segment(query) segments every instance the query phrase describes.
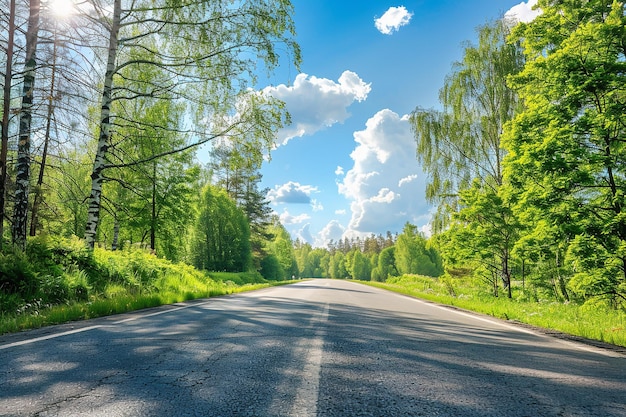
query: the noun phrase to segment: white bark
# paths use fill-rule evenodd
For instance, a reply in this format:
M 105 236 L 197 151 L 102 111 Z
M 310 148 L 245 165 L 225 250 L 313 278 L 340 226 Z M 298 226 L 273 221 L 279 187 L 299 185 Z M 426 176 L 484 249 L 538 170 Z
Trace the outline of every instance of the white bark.
M 15 199 L 12 231 L 13 243 L 23 248 L 26 242 L 28 210 L 28 201 L 30 181 L 30 153 L 33 95 L 36 65 L 36 51 L 38 38 L 40 9 L 40 0 L 30 0 L 28 26 L 26 36 L 26 50 L 22 96 L 22 103 L 19 118 L 19 135 L 16 171 L 16 180 Z
M 121 0 L 114 0 L 113 18 L 111 23 L 107 63 L 101 105 L 100 132 L 94 163 L 93 170 L 91 175 L 92 183 L 91 191 L 88 201 L 88 215 L 85 233 L 85 239 L 88 246 L 93 248 L 95 244 L 97 229 L 100 218 L 102 188 L 104 180 L 103 171 L 106 164 L 106 157 L 111 139 L 111 107 L 112 99 L 113 77 L 116 69 L 115 65 L 117 56 L 121 14 Z

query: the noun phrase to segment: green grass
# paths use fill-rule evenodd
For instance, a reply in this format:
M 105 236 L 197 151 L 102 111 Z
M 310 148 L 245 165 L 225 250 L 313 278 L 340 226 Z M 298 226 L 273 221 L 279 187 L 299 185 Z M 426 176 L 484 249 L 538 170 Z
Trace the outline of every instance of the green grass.
M 532 302 L 493 296 L 478 291 L 471 283 L 462 280 L 444 279 L 416 276 L 405 276 L 398 278 L 392 278 L 385 283 L 371 282 L 363 282 L 366 284 L 404 294 L 480 313 L 507 320 L 512 320 L 581 337 L 600 341 L 619 346 L 626 347 L 626 312 L 597 305 L 553 302 Z
M 47 307 L 28 314 L 10 314 L 4 313 L 0 315 L 0 334 L 9 333 L 38 328 L 50 325 L 95 318 L 153 307 L 187 301 L 195 299 L 214 297 L 229 294 L 255 290 L 272 286 L 287 284 L 291 281 L 261 283 L 238 285 L 227 284 L 209 285 L 204 289 L 188 290 L 180 287 L 178 291 L 172 289 L 166 292 L 157 292 L 132 295 L 128 291 L 118 292 L 113 297 L 97 298 L 87 302 L 75 302 L 65 305 L 59 305 Z
M 83 242 L 76 239 L 48 242 L 42 239 L 30 240 L 26 253 L 12 252 L 5 255 L 0 264 L 0 334 L 9 333 L 72 321 L 88 319 L 200 298 L 205 298 L 253 290 L 286 283 L 266 280 L 257 272 L 234 273 L 209 273 L 198 270 L 184 263 L 173 263 L 142 250 L 109 251 L 97 248 L 92 252 L 86 250 Z M 13 288 L 10 292 L 3 288 Z

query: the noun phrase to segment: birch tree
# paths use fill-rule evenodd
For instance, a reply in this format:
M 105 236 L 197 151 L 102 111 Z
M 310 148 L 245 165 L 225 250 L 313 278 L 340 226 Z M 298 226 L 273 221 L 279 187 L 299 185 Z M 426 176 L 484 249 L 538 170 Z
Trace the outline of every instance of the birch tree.
M 520 102 L 515 92 L 507 86 L 507 78 L 520 71 L 523 61 L 523 56 L 518 45 L 505 41 L 509 31 L 506 21 L 500 21 L 480 28 L 478 45 L 466 47 L 462 61 L 455 64 L 452 73 L 446 77 L 445 84 L 440 93 L 440 101 L 443 106 L 443 111 L 417 109 L 412 113 L 411 120 L 416 139 L 418 159 L 429 176 L 430 181 L 427 185 L 427 199 L 439 205 L 433 224 L 434 233 L 438 233 L 455 228 L 479 227 L 493 231 L 493 225 L 500 225 L 506 229 L 495 231 L 497 235 L 503 234 L 508 236 L 505 246 L 491 240 L 477 237 L 481 234 L 469 232 L 465 243 L 470 249 L 468 263 L 476 262 L 485 267 L 476 269 L 477 274 L 483 268 L 500 277 L 511 296 L 511 254 L 515 239 L 509 227 L 511 223 L 509 203 L 499 196 L 503 183 L 503 162 L 506 152 L 501 143 L 501 136 L 505 125 L 520 109 Z M 483 200 L 500 204 L 489 212 L 498 218 L 482 216 L 474 210 L 473 204 Z M 445 243 L 445 236 L 438 240 Z M 463 193 L 471 189 L 472 193 Z M 480 198 L 475 193 L 483 194 Z
M 0 248 L 2 247 L 4 239 L 4 223 L 6 200 L 7 162 L 11 95 L 13 75 L 13 64 L 15 29 L 16 7 L 16 0 L 10 0 L 7 18 L 7 30 L 6 61 L 3 86 L 3 103 L 1 131 L 0 150 Z
M 519 108 L 519 101 L 514 91 L 506 85 L 507 77 L 519 71 L 524 59 L 518 46 L 505 42 L 509 31 L 506 21 L 498 21 L 480 28 L 478 45 L 466 45 L 463 60 L 454 64 L 452 71 L 447 77 L 439 95 L 443 111 L 418 108 L 411 114 L 410 120 L 416 141 L 417 158 L 429 177 L 426 196 L 429 201 L 440 205 L 440 213 L 444 216 L 448 205 L 454 212 L 458 206 L 458 192 L 471 186 L 475 178 L 488 187 L 495 189 L 503 184 L 502 163 L 506 152 L 501 145 L 501 135 L 505 123 L 512 118 Z M 439 232 L 441 223 L 434 222 L 434 229 Z
M 12 232 L 13 243 L 20 247 L 24 247 L 26 242 L 28 209 L 28 200 L 30 184 L 30 175 L 31 171 L 30 160 L 32 110 L 35 84 L 36 54 L 37 49 L 41 7 L 40 0 L 29 0 L 29 16 L 26 37 L 24 73 L 19 121 L 18 149 L 16 169 L 16 185 Z
M 292 6 L 288 0 L 244 1 L 196 1 L 145 3 L 135 2 L 124 8 L 121 0 L 114 0 L 111 14 L 102 18 L 109 36 L 109 41 L 101 104 L 98 143 L 94 160 L 85 239 L 90 247 L 94 246 L 97 236 L 105 169 L 149 162 L 160 157 L 185 150 L 219 137 L 254 137 L 257 146 L 268 150 L 272 147 L 274 131 L 286 121 L 286 114 L 281 104 L 273 99 L 249 90 L 256 80 L 256 65 L 262 62 L 270 72 L 279 62 L 279 45 L 296 66 L 300 60 L 299 48 L 293 40 L 294 28 L 291 18 Z M 142 96 L 148 96 L 156 100 L 176 100 L 188 105 L 187 126 L 179 131 L 187 137 L 183 146 L 175 146 L 141 160 L 131 161 L 113 161 L 110 156 L 116 145 L 114 138 L 119 120 L 116 107 Z M 121 71 L 127 69 L 132 73 L 139 73 L 140 67 L 156 65 L 169 75 L 158 84 L 131 78 L 124 79 L 124 87 L 120 89 Z M 149 56 L 135 59 L 129 51 L 141 49 Z M 132 84 L 143 87 L 133 89 Z

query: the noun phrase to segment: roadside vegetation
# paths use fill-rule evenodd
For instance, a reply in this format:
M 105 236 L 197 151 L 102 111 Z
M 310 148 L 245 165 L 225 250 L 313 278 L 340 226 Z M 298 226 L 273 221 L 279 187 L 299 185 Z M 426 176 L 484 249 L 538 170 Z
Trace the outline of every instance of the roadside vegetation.
M 495 297 L 489 292 L 482 290 L 483 286 L 473 280 L 453 278 L 447 276 L 436 278 L 417 275 L 404 275 L 400 277 L 393 277 L 384 282 L 362 282 L 369 285 L 439 303 L 489 315 L 502 319 L 516 321 L 551 330 L 626 347 L 626 312 L 593 303 L 580 304 L 576 303 L 564 303 L 549 299 L 530 300 L 526 290 L 520 286 L 514 288 L 512 300 L 506 297 Z
M 425 172 L 425 198 L 434 210 L 426 230 L 406 222 L 401 233 L 365 236 L 363 230 L 352 229 L 323 249 L 292 238 L 268 202 L 269 189 L 261 189 L 261 168 L 275 147 L 276 133 L 291 121 L 284 103 L 258 93 L 255 74 L 263 66 L 269 75 L 281 63 L 280 54 L 298 69 L 301 58 L 289 1 L 240 2 L 230 6 L 220 2 L 134 3 L 124 6 L 117 0 L 111 11 L 89 1 L 66 21 L 55 22 L 44 2 L 2 1 L 6 24 L 0 27 L 1 62 L 4 74 L 0 156 L 0 310 L 3 332 L 249 289 L 298 277 L 324 277 L 374 281 L 394 289 L 502 317 L 623 345 L 626 297 L 626 12 L 621 1 L 556 2 L 537 0 L 542 13 L 530 23 L 501 20 L 479 27 L 476 43 L 466 43 L 462 57 L 445 77 L 438 109 L 415 108 L 409 118 L 416 145 L 416 172 Z M 195 149 L 210 142 L 210 164 L 199 164 Z M 146 13 L 161 24 L 146 27 Z M 202 17 L 212 15 L 210 28 Z
M 97 248 L 93 251 L 89 250 L 81 239 L 64 239 L 53 244 L 47 243 L 43 238 L 30 240 L 25 251 L 6 252 L 0 255 L 0 275 L 4 287 L 11 291 L 0 291 L 0 334 L 67 322 L 98 317 L 167 304 L 252 290 L 285 283 L 285 281 L 268 281 L 257 272 L 228 272 L 210 273 L 198 270 L 184 263 L 175 263 L 158 257 L 145 250 L 129 248 L 124 250 L 114 251 Z

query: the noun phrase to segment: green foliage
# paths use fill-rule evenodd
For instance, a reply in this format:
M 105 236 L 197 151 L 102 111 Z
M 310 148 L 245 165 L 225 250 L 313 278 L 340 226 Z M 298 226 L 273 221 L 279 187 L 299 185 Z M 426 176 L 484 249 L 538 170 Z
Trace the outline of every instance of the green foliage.
M 516 296 L 512 299 L 500 297 L 496 298 L 482 291 L 480 286 L 468 278 L 455 278 L 451 276 L 436 278 L 414 275 L 406 275 L 392 278 L 385 283 L 368 283 L 378 287 L 429 300 L 489 315 L 506 320 L 512 320 L 587 338 L 593 339 L 621 346 L 626 346 L 626 313 L 596 302 L 581 306 L 574 303 L 566 304 L 548 301 L 538 302 L 532 301 L 528 302 L 522 301 Z
M 14 294 L 23 299 L 31 299 L 36 295 L 39 284 L 39 276 L 36 272 L 32 264 L 26 254 L 18 250 L 7 253 L 0 253 L 0 291 L 6 295 Z
M 191 244 L 191 258 L 194 266 L 199 269 L 232 272 L 243 272 L 249 270 L 252 264 L 252 259 L 250 241 L 250 229 L 245 215 L 228 196 L 224 191 L 212 186 L 206 186 L 203 192 L 200 204 L 199 216 L 194 227 L 194 231 Z
M 348 273 L 346 268 L 345 255 L 341 252 L 337 251 L 332 256 L 330 260 L 329 267 L 329 276 L 332 278 L 348 278 Z
M 387 279 L 390 276 L 394 276 L 398 275 L 395 259 L 395 247 L 391 246 L 386 248 L 382 250 L 378 259 L 378 267 L 380 270 L 380 274 L 383 281 Z
M 277 256 L 270 254 L 261 260 L 261 267 L 260 272 L 262 276 L 266 279 L 271 280 L 283 280 L 285 276 L 285 272 L 280 263 Z
M 21 291 L 7 291 L 8 286 L 0 288 L 0 333 L 66 321 L 94 317 L 195 298 L 219 295 L 266 285 L 266 281 L 256 272 L 234 273 L 205 273 L 183 263 L 176 263 L 157 257 L 149 251 L 133 249 L 114 251 L 97 248 L 91 253 L 83 241 L 77 239 L 63 240 L 51 243 L 39 238 L 30 240 L 27 247 L 33 251 L 28 253 L 13 251 L 0 253 L 0 258 L 11 262 L 0 262 L 0 271 L 11 274 L 11 279 Z M 57 271 L 57 274 L 37 274 L 32 271 L 42 265 L 48 265 L 47 271 Z M 6 267 L 12 265 L 12 270 Z
M 397 239 L 394 252 L 395 262 L 398 273 L 403 274 L 417 274 L 431 276 L 435 277 L 440 276 L 443 272 L 442 264 L 437 252 L 434 248 L 428 246 L 426 240 L 423 235 L 419 233 L 416 226 L 407 223 L 402 232 Z
M 358 250 L 354 250 L 352 254 L 349 273 L 353 279 L 360 280 L 370 280 L 371 276 L 370 263 L 368 259 Z
M 623 45 L 626 38 L 626 20 L 623 3 L 606 1 L 588 2 L 552 2 L 540 0 L 538 5 L 543 11 L 534 21 L 515 28 L 511 42 L 522 42 L 527 62 L 522 72 L 510 79 L 511 84 L 524 100 L 526 107 L 506 128 L 502 142 L 510 152 L 505 162 L 505 176 L 512 189 L 511 195 L 517 212 L 528 230 L 528 236 L 517 246 L 536 259 L 553 259 L 561 293 L 567 300 L 567 289 L 588 302 L 592 297 L 609 298 L 615 305 L 626 300 L 624 289 L 626 281 L 626 225 L 624 191 L 626 172 L 625 124 L 626 70 Z M 552 239 L 551 248 L 545 245 Z
M 467 44 L 462 61 L 455 63 L 439 94 L 439 100 L 443 107 L 443 111 L 427 110 L 418 107 L 411 115 L 410 121 L 416 140 L 418 160 L 430 179 L 426 189 L 426 198 L 439 205 L 433 224 L 434 233 L 442 232 L 449 223 L 451 214 L 457 210 L 459 191 L 469 188 L 475 179 L 496 188 L 503 184 L 502 167 L 505 151 L 499 141 L 504 124 L 511 119 L 520 106 L 518 98 L 514 91 L 507 86 L 507 77 L 518 72 L 523 62 L 523 57 L 518 45 L 505 42 L 509 30 L 506 22 L 500 21 L 478 28 L 478 45 Z
M 284 280 L 299 275 L 298 267 L 296 259 L 292 240 L 288 232 L 280 222 L 277 216 L 273 216 L 271 225 L 268 228 L 268 234 L 273 237 L 267 241 L 265 250 L 270 256 L 274 256 L 278 262 L 278 270 L 281 275 L 276 279 Z M 262 275 L 269 279 L 265 274 L 261 270 Z

